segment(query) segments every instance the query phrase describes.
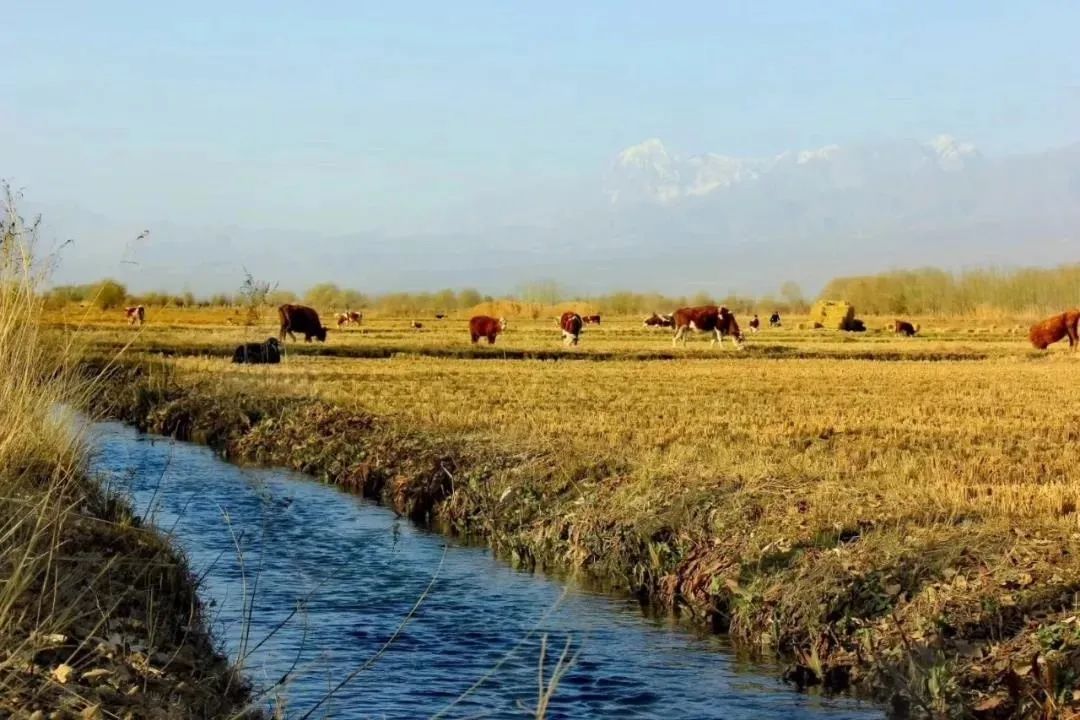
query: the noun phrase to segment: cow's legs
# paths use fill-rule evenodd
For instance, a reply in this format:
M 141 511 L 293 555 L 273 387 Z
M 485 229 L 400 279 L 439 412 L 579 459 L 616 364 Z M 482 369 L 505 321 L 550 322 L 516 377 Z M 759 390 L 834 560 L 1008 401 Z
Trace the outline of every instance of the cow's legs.
M 685 338 L 686 326 L 677 326 L 675 334 L 673 338 L 673 347 L 677 345 L 680 340 L 683 340 L 683 344 L 685 344 Z

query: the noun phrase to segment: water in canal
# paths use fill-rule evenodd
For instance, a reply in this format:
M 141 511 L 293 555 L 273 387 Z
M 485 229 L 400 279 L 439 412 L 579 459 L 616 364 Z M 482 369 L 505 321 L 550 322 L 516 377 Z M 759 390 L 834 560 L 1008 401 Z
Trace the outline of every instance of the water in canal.
M 247 644 L 246 672 L 257 687 L 269 688 L 288 674 L 289 680 L 280 692 L 290 717 L 337 718 L 535 718 L 542 646 L 546 637 L 545 687 L 567 642 L 573 660 L 551 698 L 547 718 L 797 718 L 882 718 L 882 710 L 847 699 L 827 699 L 795 692 L 776 680 L 776 668 L 743 665 L 727 651 L 721 638 L 694 636 L 664 621 L 645 618 L 634 601 L 601 595 L 536 574 L 513 570 L 482 548 L 464 547 L 394 516 L 393 512 L 300 475 L 281 470 L 241 468 L 225 463 L 207 448 L 138 433 L 117 423 L 93 425 L 95 468 L 131 498 L 137 510 L 175 538 L 202 579 L 201 595 L 208 604 L 214 631 L 232 658 Z M 244 620 L 247 603 L 253 603 L 246 629 Z

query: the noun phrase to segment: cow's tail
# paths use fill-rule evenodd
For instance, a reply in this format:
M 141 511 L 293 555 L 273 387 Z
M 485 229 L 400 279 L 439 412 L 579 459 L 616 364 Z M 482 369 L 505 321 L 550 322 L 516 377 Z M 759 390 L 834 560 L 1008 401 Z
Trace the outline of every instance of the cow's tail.
M 279 338 L 281 342 L 285 342 L 285 334 L 288 327 L 288 315 L 286 311 L 286 307 L 283 305 L 278 307 L 279 323 L 280 323 Z

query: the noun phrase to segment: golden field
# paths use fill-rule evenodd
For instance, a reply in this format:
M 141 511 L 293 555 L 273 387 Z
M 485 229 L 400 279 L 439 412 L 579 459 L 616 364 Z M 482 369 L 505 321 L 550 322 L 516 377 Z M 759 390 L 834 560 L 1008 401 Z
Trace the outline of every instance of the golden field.
M 435 494 L 430 515 L 460 531 L 482 534 L 501 552 L 537 564 L 583 572 L 729 631 L 747 646 L 776 648 L 795 657 L 795 680 L 843 687 L 850 681 L 929 715 L 1065 717 L 1080 704 L 1080 624 L 1076 604 L 1080 581 L 1079 359 L 1061 342 L 1044 354 L 1029 348 L 1025 328 L 1037 318 L 912 318 L 923 327 L 918 338 L 899 338 L 883 329 L 893 318 L 866 318 L 868 333 L 799 330 L 800 318 L 785 318 L 785 327 L 748 336 L 745 349 L 711 348 L 702 335 L 675 349 L 669 331 L 644 329 L 639 318 L 605 318 L 601 326 L 587 326 L 578 348 L 563 348 L 552 314 L 515 319 L 494 347 L 470 346 L 465 318 L 368 318 L 362 327 L 331 331 L 327 345 L 292 343 L 282 366 L 236 367 L 227 358 L 236 344 L 277 334 L 271 309 L 257 327 L 244 326 L 241 310 L 149 310 L 145 328 L 130 328 L 112 314 L 72 308 L 49 316 L 53 328 L 92 353 L 151 368 L 117 384 L 163 383 L 133 421 L 183 411 L 197 417 L 201 401 L 244 408 L 248 419 L 224 430 L 237 456 L 297 466 L 333 480 L 386 465 L 393 490 L 411 473 L 429 489 L 423 463 L 393 456 L 453 458 L 449 487 Z M 362 452 L 339 448 L 333 460 L 304 454 L 344 416 L 375 417 L 378 436 L 356 435 Z

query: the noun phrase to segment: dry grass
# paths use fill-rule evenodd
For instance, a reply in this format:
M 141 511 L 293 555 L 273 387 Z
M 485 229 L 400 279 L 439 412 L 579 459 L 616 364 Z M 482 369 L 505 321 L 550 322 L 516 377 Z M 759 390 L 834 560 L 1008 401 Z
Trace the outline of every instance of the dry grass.
M 273 327 L 229 328 L 217 314 L 184 311 L 160 316 L 142 331 L 91 323 L 80 335 L 105 348 L 131 340 L 134 349 L 167 348 L 182 355 L 166 363 L 176 384 L 218 397 L 317 401 L 361 416 L 371 412 L 407 439 L 418 433 L 475 456 L 456 476 L 478 497 L 464 526 L 485 532 L 503 549 L 550 564 L 581 568 L 699 615 L 745 639 L 797 653 L 812 679 L 840 685 L 849 678 L 892 689 L 919 708 L 939 715 L 981 707 L 982 717 L 1067 713 L 1080 672 L 1080 635 L 1075 598 L 1080 588 L 1080 469 L 1074 444 L 1080 435 L 1080 385 L 1074 380 L 1078 361 L 1059 346 L 1041 355 L 1026 344 L 1026 317 L 973 324 L 963 319 L 913 318 L 925 328 L 917 339 L 897 338 L 885 329 L 892 318 L 869 318 L 865 334 L 795 330 L 796 318 L 785 318 L 788 327 L 750 337 L 747 351 L 710 350 L 703 340 L 664 359 L 648 359 L 654 351 L 670 352 L 670 333 L 642 329 L 640 318 L 609 319 L 585 330 L 582 349 L 561 351 L 555 321 L 515 321 L 496 346 L 470 352 L 463 318 L 424 322 L 430 330 L 412 332 L 406 319 L 381 319 L 332 335 L 326 347 L 296 347 L 281 367 L 244 368 L 204 354 L 274 333 Z M 502 358 L 510 352 L 550 352 L 560 362 Z M 387 350 L 385 359 L 362 359 L 372 347 Z
M 193 586 L 182 562 L 159 535 L 140 529 L 126 506 L 109 496 L 87 477 L 86 451 L 69 410 L 86 399 L 87 386 L 68 371 L 74 360 L 69 345 L 41 333 L 39 289 L 48 267 L 34 263 L 35 226 L 25 224 L 15 209 L 16 198 L 4 187 L 4 206 L 0 208 L 0 375 L 5 379 L 0 385 L 0 717 L 205 717 L 231 711 L 244 702 L 245 692 L 203 633 Z

